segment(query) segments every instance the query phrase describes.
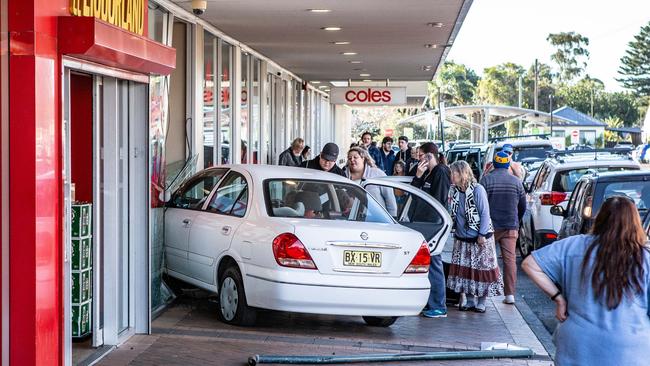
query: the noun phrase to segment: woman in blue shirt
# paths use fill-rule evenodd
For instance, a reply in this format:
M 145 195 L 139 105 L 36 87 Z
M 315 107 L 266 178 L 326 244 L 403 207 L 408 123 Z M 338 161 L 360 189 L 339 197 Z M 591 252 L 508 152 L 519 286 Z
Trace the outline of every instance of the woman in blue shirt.
M 626 196 L 613 196 L 604 202 L 595 220 L 591 234 L 570 237 L 535 251 L 522 264 L 522 268 L 528 275 L 556 304 L 556 316 L 560 322 L 554 334 L 554 342 L 557 348 L 556 365 L 650 365 L 648 354 L 650 347 L 650 314 L 648 309 L 650 276 L 650 254 L 637 209 L 633 201 Z

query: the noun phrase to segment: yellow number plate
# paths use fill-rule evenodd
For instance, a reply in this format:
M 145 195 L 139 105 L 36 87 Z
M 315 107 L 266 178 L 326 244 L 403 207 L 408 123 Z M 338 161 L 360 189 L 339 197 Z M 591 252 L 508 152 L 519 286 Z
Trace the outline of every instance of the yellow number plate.
M 381 267 L 381 252 L 365 251 L 361 251 L 345 250 L 344 253 L 343 262 L 344 266 L 374 267 Z

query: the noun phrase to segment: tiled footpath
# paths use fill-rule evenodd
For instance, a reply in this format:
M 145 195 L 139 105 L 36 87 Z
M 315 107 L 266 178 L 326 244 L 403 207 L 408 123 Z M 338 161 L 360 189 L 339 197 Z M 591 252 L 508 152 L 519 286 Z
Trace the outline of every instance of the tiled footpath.
M 459 311 L 451 307 L 447 318 L 430 319 L 419 317 L 402 317 L 390 328 L 367 327 L 359 317 L 322 316 L 265 311 L 260 313 L 255 327 L 245 328 L 228 326 L 217 320 L 217 304 L 206 299 L 195 299 L 183 297 L 177 301 L 153 322 L 153 334 L 146 336 L 136 335 L 98 363 L 105 366 L 121 365 L 245 365 L 249 356 L 256 354 L 295 355 L 345 355 L 379 353 L 392 353 L 479 350 L 482 342 L 510 343 L 531 348 L 537 355 L 531 359 L 466 360 L 431 362 L 396 362 L 382 363 L 388 365 L 551 365 L 552 361 L 543 347 L 514 306 L 502 304 L 499 297 L 488 300 L 486 314 Z

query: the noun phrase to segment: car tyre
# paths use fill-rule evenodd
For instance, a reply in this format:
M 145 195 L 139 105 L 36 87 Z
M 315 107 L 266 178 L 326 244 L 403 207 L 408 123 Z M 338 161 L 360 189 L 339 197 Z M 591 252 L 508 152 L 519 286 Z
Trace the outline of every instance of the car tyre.
M 523 230 L 520 230 L 519 236 L 517 242 L 517 246 L 521 255 L 522 259 L 527 257 L 531 252 L 531 247 L 529 244 L 528 238 L 527 238 L 523 235 Z M 531 221 L 530 230 L 533 237 L 530 241 L 534 241 L 534 228 Z
M 246 297 L 241 274 L 237 267 L 231 266 L 224 271 L 220 278 L 219 291 L 219 318 L 224 322 L 228 324 L 242 326 L 249 326 L 254 324 L 256 320 L 256 311 L 247 305 Z
M 399 318 L 395 316 L 390 317 L 386 317 L 366 316 L 362 316 L 363 319 L 367 325 L 377 327 L 388 327 L 395 323 L 395 321 Z

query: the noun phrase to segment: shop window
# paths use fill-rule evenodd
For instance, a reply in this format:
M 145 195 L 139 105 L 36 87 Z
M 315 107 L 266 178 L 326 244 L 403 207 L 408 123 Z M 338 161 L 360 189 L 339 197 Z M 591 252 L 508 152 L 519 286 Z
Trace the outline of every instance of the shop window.
M 220 125 L 220 141 L 222 154 L 221 155 L 221 164 L 229 164 L 232 160 L 231 155 L 232 128 L 231 96 L 232 94 L 232 47 L 230 44 L 223 42 L 221 48 L 221 68 L 221 102 Z
M 251 133 L 249 146 L 251 150 L 251 155 L 252 163 L 256 164 L 259 163 L 260 145 L 260 134 L 261 130 L 260 125 L 261 110 L 260 97 L 260 81 L 261 61 L 254 57 L 252 72 L 252 90 L 250 98 L 251 98 L 251 110 L 250 127 Z
M 148 34 L 149 38 L 157 42 L 161 43 L 166 44 L 164 35 L 164 31 L 165 25 L 167 21 L 168 13 L 161 7 L 155 3 L 149 2 L 148 7 Z
M 250 55 L 246 53 L 241 53 L 241 91 L 240 104 L 241 108 L 240 115 L 240 143 L 241 149 L 240 153 L 241 155 L 240 160 L 242 164 L 248 163 L 248 145 L 249 123 L 249 77 Z
M 217 130 L 215 127 L 217 98 L 215 97 L 216 93 L 216 81 L 215 77 L 217 54 L 217 38 L 208 32 L 204 32 L 204 69 L 203 92 L 203 133 L 204 167 L 209 167 L 215 165 L 216 157 L 215 141 L 217 141 Z

